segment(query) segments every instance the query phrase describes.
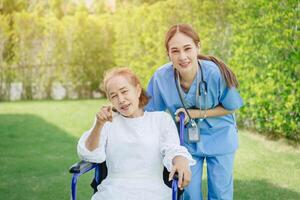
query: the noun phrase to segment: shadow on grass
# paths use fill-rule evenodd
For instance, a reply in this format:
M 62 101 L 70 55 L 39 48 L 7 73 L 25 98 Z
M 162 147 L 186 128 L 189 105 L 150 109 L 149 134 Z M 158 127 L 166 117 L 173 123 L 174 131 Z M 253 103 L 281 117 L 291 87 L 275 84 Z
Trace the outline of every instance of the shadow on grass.
M 44 119 L 34 115 L 20 114 L 0 114 L 0 164 L 0 193 L 1 199 L 8 199 L 12 200 L 23 199 L 28 199 L 32 200 L 39 199 L 47 200 L 60 199 L 69 199 L 71 175 L 68 173 L 68 169 L 74 162 L 78 161 L 76 150 L 77 138 L 71 137 L 70 134 L 47 122 Z M 79 184 L 86 188 L 81 192 L 81 199 L 88 199 L 91 195 L 91 191 L 88 186 L 90 178 L 88 174 Z

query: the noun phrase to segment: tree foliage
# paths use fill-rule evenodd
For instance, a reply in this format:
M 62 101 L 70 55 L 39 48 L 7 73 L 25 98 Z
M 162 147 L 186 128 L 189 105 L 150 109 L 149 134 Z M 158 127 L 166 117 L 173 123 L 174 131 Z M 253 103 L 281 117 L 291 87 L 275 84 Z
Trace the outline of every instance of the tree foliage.
M 300 96 L 300 66 L 299 62 L 300 58 L 299 43 L 299 2 L 295 1 L 270 1 L 256 0 L 251 2 L 245 1 L 232 1 L 235 6 L 243 9 L 236 9 L 231 16 L 231 23 L 233 31 L 232 42 L 232 54 L 230 64 L 236 66 L 236 70 L 241 84 L 241 91 L 246 103 L 240 114 L 240 119 L 246 127 L 252 127 L 262 132 L 272 133 L 275 137 L 283 134 L 287 137 L 296 140 L 300 141 L 300 106 L 299 102 Z
M 25 88 L 24 99 L 32 99 L 35 91 L 44 87 L 44 98 L 49 98 L 51 86 L 57 80 L 67 87 L 77 91 L 80 97 L 90 97 L 92 91 L 98 90 L 105 70 L 117 66 L 129 66 L 140 76 L 144 87 L 153 73 L 160 66 L 169 61 L 164 46 L 164 37 L 168 28 L 175 23 L 188 23 L 194 26 L 200 35 L 201 41 L 201 53 L 214 55 L 227 62 L 236 74 L 241 85 L 240 90 L 246 105 L 239 112 L 240 123 L 247 127 L 253 128 L 261 132 L 271 133 L 274 137 L 281 136 L 300 141 L 300 106 L 298 102 L 300 98 L 299 33 L 299 2 L 295 0 L 255 0 L 251 1 L 241 0 L 193 0 L 181 1 L 177 0 L 157 1 L 117 1 L 117 9 L 115 13 L 110 12 L 103 1 L 94 2 L 90 7 L 86 7 L 83 0 L 76 4 L 72 1 L 63 0 L 30 2 L 2 0 L 0 20 L 0 54 L 1 74 L 0 78 L 1 98 L 8 94 L 3 88 L 11 82 L 22 82 Z

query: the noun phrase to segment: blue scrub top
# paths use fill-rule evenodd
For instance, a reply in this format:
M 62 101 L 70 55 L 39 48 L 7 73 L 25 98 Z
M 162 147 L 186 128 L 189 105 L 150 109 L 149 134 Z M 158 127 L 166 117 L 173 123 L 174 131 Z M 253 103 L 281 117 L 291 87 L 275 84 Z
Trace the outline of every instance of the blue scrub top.
M 216 117 L 210 117 L 203 120 L 204 121 L 198 120 L 197 121 L 201 136 L 199 143 L 188 143 L 187 138 L 187 131 L 185 128 L 184 139 L 185 145 L 193 156 L 212 156 L 221 155 L 234 152 L 238 147 L 238 139 L 235 115 L 233 114 L 228 114 L 228 115 Z M 228 110 L 235 110 L 240 108 L 244 104 L 236 88 L 228 88 L 219 68 L 214 62 L 199 60 L 203 73 L 203 78 L 207 85 L 207 98 L 202 95 L 198 97 L 198 101 L 201 101 L 201 109 L 211 109 L 220 105 L 221 105 Z M 148 111 L 169 111 L 174 119 L 175 118 L 174 114 L 177 109 L 183 107 L 176 88 L 174 77 L 174 71 L 172 63 L 167 63 L 161 67 L 155 72 L 148 85 L 147 92 L 151 98 L 145 109 Z M 195 78 L 188 92 L 183 94 L 183 96 L 188 105 L 188 109 L 196 106 L 196 96 L 197 80 Z M 201 80 L 201 74 L 199 69 L 198 80 Z M 203 95 L 204 87 L 200 87 Z

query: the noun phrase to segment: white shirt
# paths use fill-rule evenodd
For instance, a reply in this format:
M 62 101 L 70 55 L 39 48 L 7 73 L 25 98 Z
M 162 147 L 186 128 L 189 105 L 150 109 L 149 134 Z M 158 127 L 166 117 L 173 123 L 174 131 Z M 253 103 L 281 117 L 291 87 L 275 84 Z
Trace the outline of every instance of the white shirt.
M 127 118 L 121 115 L 114 117 L 112 122 L 106 122 L 103 127 L 100 136 L 100 142 L 99 147 L 90 152 L 85 146 L 85 142 L 91 132 L 91 129 L 83 134 L 78 143 L 77 151 L 82 160 L 100 163 L 106 160 L 108 171 L 108 175 L 104 181 L 98 186 L 98 192 L 93 195 L 92 200 L 157 200 L 171 200 L 171 189 L 166 186 L 163 181 L 163 165 L 170 171 L 172 168 L 172 160 L 175 156 L 180 155 L 184 156 L 190 161 L 190 165 L 196 164 L 184 146 L 180 146 L 178 134 L 176 127 L 171 117 L 166 112 L 144 112 L 143 116 L 135 118 Z

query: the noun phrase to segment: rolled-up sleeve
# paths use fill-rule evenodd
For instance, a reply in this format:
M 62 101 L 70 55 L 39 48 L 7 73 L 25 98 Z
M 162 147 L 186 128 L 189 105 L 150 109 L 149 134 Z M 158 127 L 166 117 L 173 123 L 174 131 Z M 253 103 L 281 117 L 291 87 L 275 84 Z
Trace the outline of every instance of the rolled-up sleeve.
M 193 159 L 191 155 L 185 147 L 180 145 L 177 129 L 174 122 L 170 116 L 166 113 L 164 113 L 163 118 L 165 119 L 161 119 L 160 122 L 164 128 L 160 129 L 163 131 L 161 134 L 160 151 L 163 157 L 163 164 L 168 169 L 166 170 L 171 171 L 173 166 L 172 160 L 173 162 L 174 157 L 178 156 L 182 156 L 189 160 L 189 164 L 190 166 L 195 164 L 196 163 Z
M 220 100 L 221 103 L 224 108 L 228 110 L 236 110 L 243 106 L 243 102 L 241 97 L 236 88 L 226 88 L 223 92 L 223 94 Z
M 238 109 L 243 106 L 243 101 L 237 89 L 238 88 L 233 87 L 229 88 L 226 83 L 226 82 L 223 77 L 219 75 L 218 78 L 219 97 L 219 101 L 224 108 L 231 111 L 234 110 Z
M 106 153 L 105 148 L 106 150 L 107 136 L 107 122 L 103 127 L 100 134 L 99 145 L 97 148 L 92 151 L 88 150 L 85 145 L 86 141 L 91 133 L 93 128 L 85 132 L 84 133 L 81 137 L 78 142 L 77 148 L 77 152 L 79 156 L 81 159 L 89 162 L 98 163 L 105 161 L 106 157 Z M 94 128 L 95 124 L 95 122 L 93 126 Z

